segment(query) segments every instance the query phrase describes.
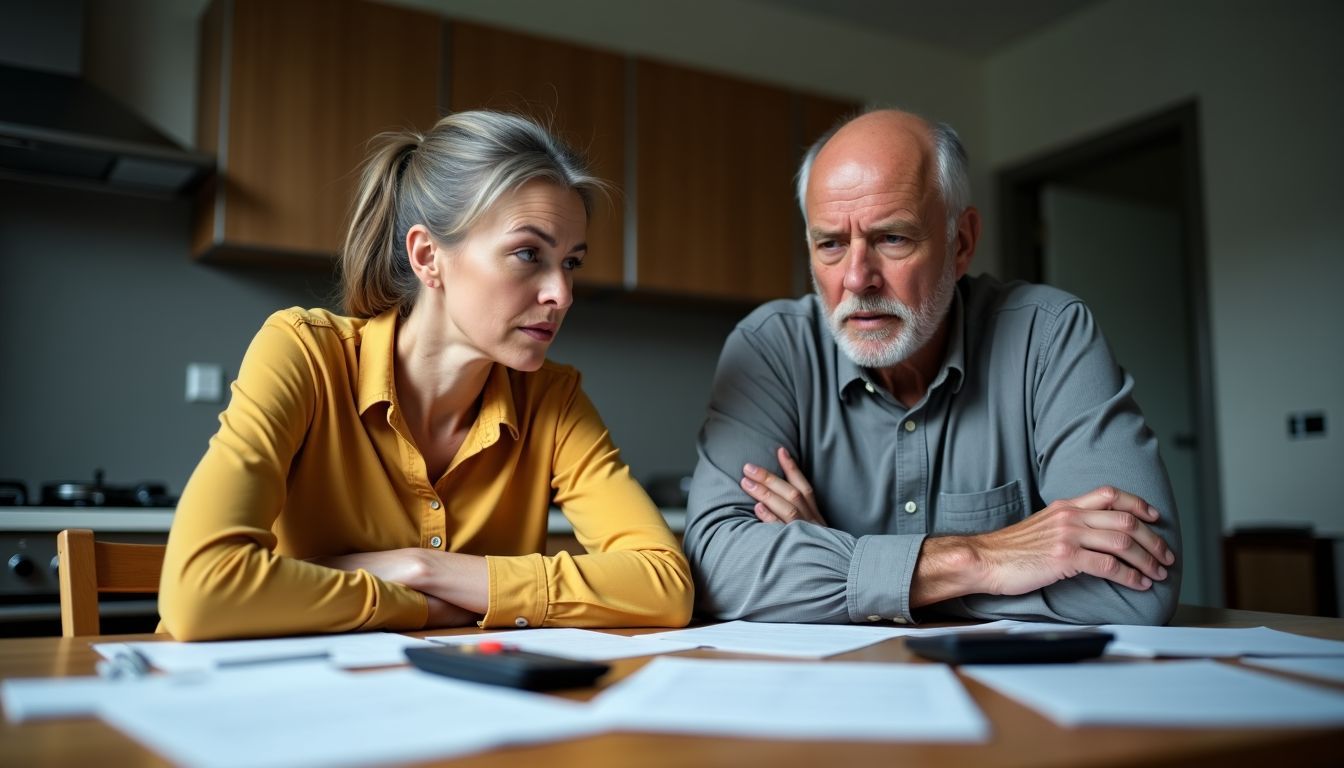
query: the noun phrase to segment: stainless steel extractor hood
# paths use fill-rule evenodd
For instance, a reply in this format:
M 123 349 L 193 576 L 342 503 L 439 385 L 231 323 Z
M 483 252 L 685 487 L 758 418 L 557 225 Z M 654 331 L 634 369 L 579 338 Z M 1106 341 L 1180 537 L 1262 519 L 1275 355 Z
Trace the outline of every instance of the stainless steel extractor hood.
M 214 157 L 182 148 L 120 104 L 79 77 L 41 70 L 0 65 L 0 176 L 165 197 L 187 194 L 213 172 Z

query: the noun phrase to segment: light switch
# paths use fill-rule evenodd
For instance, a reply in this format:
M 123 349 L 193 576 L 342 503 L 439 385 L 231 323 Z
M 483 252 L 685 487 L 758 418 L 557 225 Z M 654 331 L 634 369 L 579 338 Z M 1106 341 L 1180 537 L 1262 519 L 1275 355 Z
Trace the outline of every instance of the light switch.
M 191 403 L 195 402 L 216 403 L 222 402 L 223 397 L 223 367 L 217 364 L 195 363 L 189 363 L 186 372 L 186 402 Z

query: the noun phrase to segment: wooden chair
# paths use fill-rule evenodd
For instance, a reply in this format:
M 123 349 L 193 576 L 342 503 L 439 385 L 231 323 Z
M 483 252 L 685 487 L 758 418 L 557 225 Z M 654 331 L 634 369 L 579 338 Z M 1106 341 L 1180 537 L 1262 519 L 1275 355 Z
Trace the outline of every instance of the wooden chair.
M 1332 617 L 1339 616 L 1336 586 L 1333 539 L 1315 537 L 1310 527 L 1258 527 L 1239 529 L 1223 538 L 1224 580 L 1226 600 L 1229 608 Z
M 100 634 L 98 593 L 155 593 L 158 589 L 166 546 L 96 541 L 92 531 L 87 529 L 66 529 L 57 534 L 57 550 L 59 561 L 59 588 L 63 637 Z

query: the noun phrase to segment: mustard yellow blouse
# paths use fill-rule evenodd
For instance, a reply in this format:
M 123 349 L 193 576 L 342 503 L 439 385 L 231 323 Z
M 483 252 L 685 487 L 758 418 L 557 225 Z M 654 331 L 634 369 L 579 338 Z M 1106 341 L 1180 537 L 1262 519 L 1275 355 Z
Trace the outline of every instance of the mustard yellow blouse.
M 481 626 L 682 626 L 689 620 L 693 588 L 687 560 L 657 509 L 628 472 L 573 368 L 548 362 L 537 372 L 522 373 L 495 364 L 489 375 L 476 421 L 445 474 L 432 483 L 401 415 L 393 383 L 395 311 L 366 320 L 295 308 L 271 315 L 246 353 L 219 428 L 182 494 L 169 537 L 158 602 L 164 629 L 184 640 L 381 629 L 410 630 L 425 626 L 428 606 L 422 593 L 361 571 L 345 572 L 305 562 L 305 558 L 410 547 L 423 547 L 487 556 L 490 602 Z M 559 505 L 588 554 L 542 556 L 550 504 Z

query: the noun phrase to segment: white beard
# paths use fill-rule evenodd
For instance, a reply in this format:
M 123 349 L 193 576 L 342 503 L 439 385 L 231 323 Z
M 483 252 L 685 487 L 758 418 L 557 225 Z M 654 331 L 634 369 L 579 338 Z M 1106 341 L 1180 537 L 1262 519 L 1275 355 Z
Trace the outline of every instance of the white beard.
M 898 299 L 870 296 L 850 296 L 835 307 L 826 307 L 828 326 L 840 350 L 859 366 L 874 369 L 886 368 L 903 362 L 925 345 L 936 333 L 947 313 L 956 286 L 955 259 L 948 253 L 946 264 L 933 293 L 918 307 L 913 309 Z M 858 312 L 872 312 L 897 316 L 901 321 L 894 329 L 858 330 L 845 328 L 845 319 Z M 814 288 L 818 287 L 813 275 Z

